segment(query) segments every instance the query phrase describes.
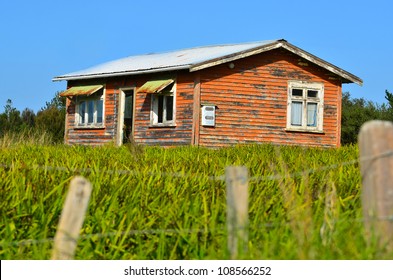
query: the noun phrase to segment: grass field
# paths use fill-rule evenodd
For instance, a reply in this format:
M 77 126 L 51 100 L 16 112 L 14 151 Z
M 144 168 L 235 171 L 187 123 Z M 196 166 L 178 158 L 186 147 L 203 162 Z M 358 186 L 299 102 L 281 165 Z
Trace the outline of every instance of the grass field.
M 87 147 L 72 147 L 61 145 L 18 145 L 0 145 L 0 206 L 1 212 L 0 259 L 49 259 L 55 233 L 69 183 L 74 174 L 81 174 L 91 181 L 93 190 L 75 257 L 79 259 L 227 259 L 226 204 L 224 175 L 226 167 L 232 165 L 245 165 L 249 168 L 250 181 L 249 218 L 250 222 L 248 252 L 240 257 L 246 259 L 393 259 L 393 253 L 377 247 L 375 242 L 366 241 L 363 227 L 360 194 L 360 174 L 358 164 L 354 161 L 359 157 L 356 145 L 335 149 L 325 149 L 290 147 L 277 147 L 269 145 L 240 146 L 215 150 L 191 147 L 183 147 L 166 149 L 154 147 L 124 146 L 120 148 L 109 146 L 97 148 Z

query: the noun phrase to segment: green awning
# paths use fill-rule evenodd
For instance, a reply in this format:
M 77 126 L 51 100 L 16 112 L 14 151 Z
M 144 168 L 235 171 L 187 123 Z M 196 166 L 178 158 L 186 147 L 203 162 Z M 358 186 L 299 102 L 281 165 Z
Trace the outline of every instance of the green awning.
M 142 87 L 141 86 L 137 92 L 150 93 L 155 93 L 162 92 L 165 88 L 174 83 L 174 80 L 172 79 L 156 79 L 158 80 L 153 80 L 146 82 Z
M 99 90 L 103 88 L 103 85 L 90 85 L 88 86 L 78 86 L 72 87 L 61 93 L 60 96 L 67 97 L 72 96 L 85 95 L 89 95 L 93 94 Z

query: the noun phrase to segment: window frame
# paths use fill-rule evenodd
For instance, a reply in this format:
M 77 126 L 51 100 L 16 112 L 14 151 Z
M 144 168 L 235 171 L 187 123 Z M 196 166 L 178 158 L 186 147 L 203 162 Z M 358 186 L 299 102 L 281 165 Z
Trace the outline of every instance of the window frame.
M 151 109 L 150 113 L 151 127 L 172 127 L 176 126 L 176 80 L 172 85 L 167 87 L 167 88 L 160 92 L 155 93 L 151 93 Z M 166 97 L 172 97 L 172 120 L 167 120 L 167 108 L 168 98 Z M 159 98 L 163 98 L 162 104 L 162 108 L 161 117 L 159 116 Z M 159 122 L 160 117 L 163 121 Z
M 75 128 L 105 128 L 105 89 L 103 89 L 91 95 L 87 96 L 76 96 L 75 105 Z M 102 101 L 102 122 L 97 122 L 98 114 L 98 101 Z M 88 104 L 93 100 L 93 121 L 89 123 L 89 115 Z M 85 120 L 82 124 L 81 120 L 80 107 L 84 101 L 85 110 L 84 115 Z
M 294 81 L 288 81 L 288 91 L 287 114 L 287 123 L 286 130 L 289 131 L 311 132 L 316 133 L 323 133 L 324 95 L 324 84 L 316 82 Z M 302 103 L 301 116 L 301 125 L 294 125 L 292 115 L 292 103 Z M 317 104 L 316 109 L 316 125 L 312 126 L 308 125 L 308 104 Z M 292 95 L 293 90 L 302 90 L 302 95 Z M 308 96 L 308 91 L 317 91 L 316 96 Z

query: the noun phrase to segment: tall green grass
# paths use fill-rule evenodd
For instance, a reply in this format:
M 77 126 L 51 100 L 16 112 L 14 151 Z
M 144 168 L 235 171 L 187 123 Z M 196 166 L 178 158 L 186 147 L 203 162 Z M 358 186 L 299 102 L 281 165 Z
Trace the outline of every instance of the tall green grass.
M 250 219 L 249 250 L 241 258 L 254 259 L 392 259 L 393 254 L 366 241 L 363 227 L 360 200 L 360 175 L 358 165 L 351 162 L 358 157 L 357 146 L 351 146 L 335 149 L 326 149 L 291 147 L 278 147 L 270 145 L 239 146 L 215 150 L 191 147 L 181 147 L 168 149 L 130 145 L 121 147 L 48 146 L 19 144 L 2 147 L 0 153 L 0 207 L 1 211 L 0 246 L 0 259 L 50 259 L 52 243 L 70 180 L 76 174 L 81 174 L 92 182 L 93 190 L 76 253 L 76 259 L 226 259 L 226 215 L 224 173 L 227 165 L 244 165 L 248 167 L 250 176 L 249 215 Z
M 53 138 L 50 134 L 45 131 L 42 131 L 38 129 L 25 129 L 20 132 L 10 132 L 0 133 L 0 149 L 1 149 L 23 145 L 49 145 L 54 143 Z

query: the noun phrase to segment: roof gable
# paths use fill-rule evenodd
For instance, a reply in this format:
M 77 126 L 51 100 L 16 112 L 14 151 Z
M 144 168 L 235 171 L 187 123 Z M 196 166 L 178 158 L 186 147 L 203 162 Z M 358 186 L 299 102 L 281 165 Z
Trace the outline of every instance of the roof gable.
M 169 71 L 180 70 L 186 69 L 192 72 L 200 70 L 236 60 L 279 48 L 283 48 L 339 76 L 347 83 L 355 83 L 362 85 L 363 81 L 356 76 L 313 55 L 291 44 L 284 40 L 270 40 L 265 41 L 237 44 L 221 45 L 200 47 L 168 52 L 132 56 L 112 61 L 83 70 L 55 77 L 53 81 L 66 80 L 72 80 L 109 77 L 116 76 Z

